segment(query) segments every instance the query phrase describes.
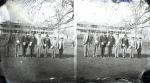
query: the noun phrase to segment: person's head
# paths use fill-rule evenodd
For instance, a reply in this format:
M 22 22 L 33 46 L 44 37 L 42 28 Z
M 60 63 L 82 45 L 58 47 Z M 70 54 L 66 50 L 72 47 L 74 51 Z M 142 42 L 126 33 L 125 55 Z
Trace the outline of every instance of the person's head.
M 127 34 L 124 34 L 124 37 L 127 38 Z
M 113 36 L 113 31 L 112 31 L 108 34 L 111 36 Z
M 53 37 L 54 40 L 56 40 L 56 37 Z
M 132 37 L 132 40 L 136 39 L 134 38 L 136 37 Z
M 46 33 L 46 37 L 49 37 L 48 33 Z
M 140 42 L 142 39 L 140 36 L 139 38 Z
M 59 39 L 63 41 L 65 39 L 62 37 Z
M 41 37 L 41 33 L 38 33 L 38 36 Z
M 116 37 L 119 38 L 119 33 L 118 34 L 117 32 Z
M 90 33 L 90 30 L 87 30 L 87 33 Z

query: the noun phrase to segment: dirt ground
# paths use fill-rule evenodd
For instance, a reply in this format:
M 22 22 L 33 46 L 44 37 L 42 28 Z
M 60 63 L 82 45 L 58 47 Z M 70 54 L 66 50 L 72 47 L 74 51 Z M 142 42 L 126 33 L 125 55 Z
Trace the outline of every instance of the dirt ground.
M 58 81 L 54 83 L 57 83 L 59 81 L 70 81 L 74 80 L 75 76 L 74 75 L 74 48 L 70 46 L 65 47 L 64 54 L 65 55 L 60 58 L 61 57 L 51 58 L 50 56 L 48 57 L 43 57 L 39 58 L 35 57 L 21 57 L 23 56 L 17 57 L 11 57 L 15 55 L 13 55 L 10 57 L 3 57 L 2 60 L 1 67 L 3 70 L 4 74 L 7 78 L 8 80 L 21 82 L 29 83 L 32 81 L 36 83 L 51 83 L 51 81 Z M 4 53 L 1 49 L 1 56 Z M 51 55 L 51 50 L 50 53 Z
M 138 79 L 138 78 L 143 70 L 145 69 L 149 62 L 148 60 L 150 55 L 150 52 L 147 50 L 150 50 L 146 44 L 142 52 L 142 56 L 140 58 L 134 57 L 136 58 L 129 58 L 129 53 L 128 56 L 126 58 L 122 58 L 121 55 L 119 58 L 115 58 L 114 55 L 114 51 L 112 57 L 107 57 L 107 49 L 106 52 L 106 57 L 96 57 L 92 57 L 92 50 L 90 50 L 90 56 L 88 57 L 84 57 L 84 54 L 82 42 L 81 36 L 80 38 L 78 38 L 77 59 L 77 77 L 80 79 L 88 80 L 105 79 L 112 80 L 123 78 L 123 79 L 134 80 Z M 100 56 L 100 50 L 99 48 L 99 53 L 98 55 Z M 114 82 L 109 82 L 112 83 Z

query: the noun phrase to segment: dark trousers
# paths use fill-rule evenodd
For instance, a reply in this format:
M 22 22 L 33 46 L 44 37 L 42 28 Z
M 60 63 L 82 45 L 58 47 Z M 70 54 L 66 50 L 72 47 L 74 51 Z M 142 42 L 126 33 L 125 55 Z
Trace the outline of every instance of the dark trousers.
M 47 46 L 43 48 L 44 50 L 44 56 L 47 57 L 49 53 L 48 54 L 49 50 L 49 47 Z
M 59 49 L 59 55 L 60 57 L 63 56 L 63 50 L 65 49 Z
M 141 48 L 138 48 L 137 51 L 138 57 L 142 56 L 141 55 L 142 48 L 141 50 Z
M 108 56 L 111 57 L 112 55 L 112 47 L 108 47 Z
M 30 55 L 33 56 L 34 54 L 34 46 L 30 46 Z
M 5 56 L 9 56 L 10 50 L 10 46 L 8 45 L 6 45 Z
M 101 49 L 101 55 L 103 58 L 105 51 L 105 46 L 102 46 Z
M 22 48 L 22 52 L 23 56 L 25 56 L 27 51 L 27 47 L 29 47 L 25 45 L 25 47 L 23 44 Z

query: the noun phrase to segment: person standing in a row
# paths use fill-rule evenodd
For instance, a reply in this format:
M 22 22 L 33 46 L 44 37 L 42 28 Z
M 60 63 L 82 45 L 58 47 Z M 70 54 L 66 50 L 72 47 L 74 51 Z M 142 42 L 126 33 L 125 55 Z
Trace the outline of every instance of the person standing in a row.
M 33 56 L 34 54 L 35 45 L 37 45 L 37 40 L 34 33 L 30 35 L 32 36 L 29 37 L 30 42 L 29 45 L 30 51 L 30 55 Z
M 130 52 L 130 58 L 133 58 L 134 57 L 134 53 L 136 46 L 136 42 L 134 37 L 132 37 L 130 41 L 130 46 L 129 44 Z
M 140 37 L 137 41 L 136 46 L 138 57 L 142 56 L 141 55 L 142 47 L 142 38 Z
M 107 42 L 107 37 L 105 33 L 101 33 L 103 34 L 100 36 L 100 41 L 101 53 L 102 58 L 103 57 L 105 53 L 105 50 Z
M 100 41 L 98 33 L 96 33 L 93 38 L 94 47 L 93 52 L 93 57 L 97 57 L 97 53 L 99 45 L 99 41 Z
M 26 54 L 29 42 L 30 42 L 29 36 L 26 34 L 24 35 L 23 35 L 21 39 L 22 47 L 22 52 L 23 56 L 26 56 Z
M 56 57 L 56 53 L 58 45 L 58 39 L 57 41 L 56 37 L 54 37 L 51 44 L 52 44 L 51 49 L 52 47 L 52 57 L 55 58 Z M 61 51 L 60 53 L 62 53 Z
M 115 56 L 116 58 L 119 57 L 119 52 L 121 48 L 120 47 L 121 43 L 120 45 L 121 41 L 121 40 L 118 33 L 117 35 L 116 33 L 115 42 L 116 40 L 115 45 Z
M 63 56 L 64 46 L 64 41 L 63 36 L 58 42 L 58 44 L 59 56 L 62 57 Z
M 108 44 L 107 42 L 108 50 L 108 56 L 111 57 L 112 55 L 112 50 L 115 43 L 115 39 L 112 32 L 111 32 L 108 37 Z
M 129 47 L 129 43 L 126 33 L 122 39 L 121 43 L 121 47 L 123 52 L 122 56 L 125 58 L 127 49 Z
M 84 51 L 84 56 L 87 57 L 89 53 L 89 49 L 90 41 L 89 31 L 86 33 L 85 34 L 83 38 Z
M 19 51 L 21 47 L 21 43 L 20 34 L 18 32 L 16 35 L 15 48 L 15 56 L 18 57 L 19 55 Z
M 44 51 L 44 56 L 47 57 L 48 55 L 49 48 L 51 47 L 51 42 L 48 34 L 46 34 L 46 37 L 42 39 L 42 43 Z
M 36 38 L 37 40 L 37 57 L 40 57 L 41 55 L 42 44 L 42 40 L 41 33 L 39 33 Z

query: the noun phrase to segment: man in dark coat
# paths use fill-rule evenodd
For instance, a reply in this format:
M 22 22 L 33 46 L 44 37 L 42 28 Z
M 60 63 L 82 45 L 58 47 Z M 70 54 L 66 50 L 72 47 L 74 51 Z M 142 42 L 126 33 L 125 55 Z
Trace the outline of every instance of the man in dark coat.
M 48 33 L 45 38 L 42 39 L 42 43 L 44 51 L 45 58 L 46 57 L 48 56 L 49 47 L 50 49 L 51 45 L 50 39 Z
M 22 52 L 23 56 L 26 56 L 26 54 L 29 42 L 31 42 L 28 40 L 30 40 L 27 34 L 26 34 L 24 35 L 23 35 L 21 39 L 22 47 Z
M 126 34 L 125 34 L 121 41 L 121 46 L 122 50 L 123 54 L 122 52 L 123 55 L 122 55 L 125 59 L 127 49 L 129 46 L 129 42 Z
M 108 40 L 106 35 L 107 34 L 103 33 L 102 34 L 100 37 L 100 42 L 101 54 L 102 58 L 103 57 L 105 53 L 105 48 Z
M 108 44 L 107 42 L 108 50 L 108 56 L 110 57 L 112 54 L 112 50 L 115 43 L 115 39 L 112 32 L 111 32 L 109 36 L 108 37 Z
M 61 37 L 58 43 L 59 56 L 62 57 L 63 56 L 64 48 L 64 39 L 65 38 Z
M 34 54 L 35 45 L 37 44 L 37 40 L 35 36 L 35 34 L 32 34 L 30 37 L 30 41 L 29 45 L 30 51 L 30 55 L 33 56 Z
M 142 46 L 142 38 L 141 37 L 137 40 L 136 44 L 136 48 L 138 56 L 139 58 L 141 56 Z

